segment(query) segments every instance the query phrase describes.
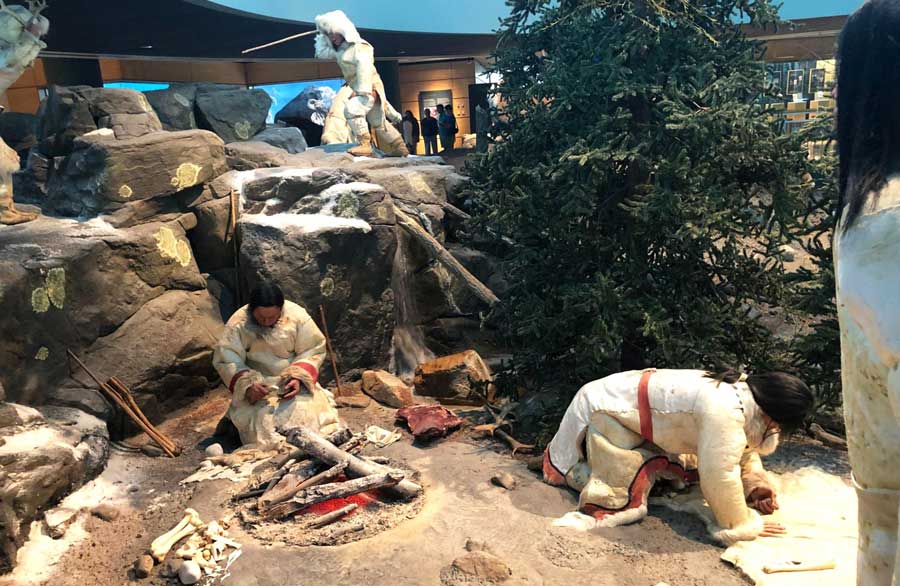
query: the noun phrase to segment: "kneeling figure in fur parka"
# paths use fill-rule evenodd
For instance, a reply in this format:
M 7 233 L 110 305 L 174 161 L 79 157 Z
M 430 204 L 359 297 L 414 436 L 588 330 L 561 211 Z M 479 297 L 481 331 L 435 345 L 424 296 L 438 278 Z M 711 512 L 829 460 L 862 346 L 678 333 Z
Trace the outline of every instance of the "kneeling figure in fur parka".
M 622 372 L 588 383 L 577 392 L 544 455 L 543 474 L 548 483 L 568 486 L 580 492 L 579 511 L 594 517 L 598 526 L 615 526 L 635 522 L 646 516 L 648 495 L 657 479 L 667 479 L 680 486 L 698 482 L 715 520 L 708 519 L 712 536 L 726 545 L 763 535 L 783 533 L 784 529 L 775 523 L 764 523 L 759 513 L 769 514 L 778 508 L 777 497 L 759 458 L 775 451 L 780 433 L 800 425 L 813 404 L 813 395 L 803 381 L 782 372 L 747 376 L 731 370 L 717 375 L 699 370 L 647 370 Z

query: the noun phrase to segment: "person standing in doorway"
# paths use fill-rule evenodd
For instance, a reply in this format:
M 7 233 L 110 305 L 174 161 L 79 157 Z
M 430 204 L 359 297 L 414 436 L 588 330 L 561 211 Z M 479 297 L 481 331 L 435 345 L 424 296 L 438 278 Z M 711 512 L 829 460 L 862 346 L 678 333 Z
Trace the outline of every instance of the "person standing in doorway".
M 425 145 L 425 152 L 426 156 L 438 155 L 437 137 L 439 133 L 439 127 L 438 122 L 431 114 L 431 110 L 426 108 L 424 111 L 424 116 L 422 120 L 421 129 L 422 135 Z
M 448 114 L 444 105 L 438 103 L 437 108 L 438 115 L 437 120 L 439 129 L 440 143 L 442 153 L 452 148 L 451 129 Z
M 455 138 L 459 131 L 453 109 L 452 103 L 445 106 L 445 112 L 447 120 L 448 138 L 449 149 L 453 149 L 455 145 Z
M 420 131 L 420 126 L 418 121 L 410 110 L 407 110 L 404 114 L 402 122 L 402 132 L 405 144 L 411 154 L 415 154 L 417 145 L 419 141 Z

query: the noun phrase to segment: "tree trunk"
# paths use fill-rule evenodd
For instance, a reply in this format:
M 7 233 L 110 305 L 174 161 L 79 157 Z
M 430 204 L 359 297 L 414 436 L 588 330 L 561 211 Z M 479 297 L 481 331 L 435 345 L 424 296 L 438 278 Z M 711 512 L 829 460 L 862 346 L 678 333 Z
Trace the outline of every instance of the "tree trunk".
M 489 306 L 494 305 L 500 301 L 494 293 L 474 276 L 434 238 L 426 231 L 411 217 L 395 206 L 395 213 L 398 224 L 422 245 L 442 264 L 455 276 L 461 280 L 477 297 Z

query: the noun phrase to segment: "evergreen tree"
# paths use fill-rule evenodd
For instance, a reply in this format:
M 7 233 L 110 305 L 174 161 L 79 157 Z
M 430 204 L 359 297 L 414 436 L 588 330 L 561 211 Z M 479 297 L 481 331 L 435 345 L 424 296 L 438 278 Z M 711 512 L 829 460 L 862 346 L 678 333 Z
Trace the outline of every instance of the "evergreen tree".
M 785 366 L 787 345 L 750 316 L 756 308 L 785 305 L 787 297 L 780 247 L 789 240 L 809 194 L 808 161 L 800 136 L 783 134 L 779 120 L 765 104 L 778 90 L 768 82 L 759 44 L 744 37 L 738 19 L 761 25 L 777 20 L 776 8 L 767 0 L 511 0 L 511 15 L 501 26 L 495 69 L 504 79 L 498 90 L 504 114 L 494 150 L 470 164 L 475 227 L 510 244 L 506 265 L 511 291 L 493 316 L 514 352 L 515 382 L 556 393 L 566 401 L 582 383 L 626 368 L 743 366 L 757 371 Z
M 792 349 L 793 359 L 803 378 L 816 392 L 818 410 L 831 410 L 841 404 L 840 366 L 840 333 L 835 304 L 835 280 L 832 249 L 833 234 L 837 217 L 838 187 L 837 155 L 830 140 L 833 133 L 833 118 L 818 120 L 804 132 L 804 137 L 812 143 L 817 143 L 821 152 L 810 168 L 814 191 L 808 202 L 808 209 L 800 225 L 800 235 L 803 248 L 811 260 L 812 268 L 801 267 L 796 273 L 789 276 L 789 282 L 795 286 L 796 306 L 807 327 L 795 341 Z

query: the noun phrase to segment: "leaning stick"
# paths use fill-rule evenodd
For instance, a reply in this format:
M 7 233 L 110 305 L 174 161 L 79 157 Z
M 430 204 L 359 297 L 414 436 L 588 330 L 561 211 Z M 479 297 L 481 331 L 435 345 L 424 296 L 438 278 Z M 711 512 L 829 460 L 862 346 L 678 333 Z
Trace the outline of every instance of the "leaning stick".
M 106 384 L 108 388 L 117 393 L 122 400 L 127 404 L 134 416 L 144 424 L 148 436 L 159 445 L 176 456 L 181 454 L 181 450 L 177 445 L 161 432 L 148 420 L 135 401 L 126 387 L 119 382 L 114 382 L 111 378 Z
M 233 249 L 236 275 L 240 275 L 240 249 L 237 232 L 238 210 L 240 206 L 237 203 L 235 190 L 233 189 L 229 193 L 231 215 L 230 222 L 231 236 L 233 244 Z M 237 283 L 235 293 L 237 305 L 241 307 L 241 290 L 240 283 Z
M 329 334 L 323 305 L 319 305 L 319 310 L 322 323 L 323 332 L 326 342 L 326 347 L 330 357 L 337 386 L 337 397 L 343 396 L 340 376 L 338 370 L 335 353 L 332 346 Z
M 107 385 L 99 380 L 88 368 L 71 350 L 67 349 L 67 353 L 94 381 L 98 385 L 102 392 L 106 395 L 150 437 L 171 457 L 175 458 L 175 454 L 154 435 L 152 430 L 134 413 L 129 405 L 112 389 Z
M 111 377 L 107 383 L 112 389 L 118 391 L 121 396 L 127 401 L 136 415 L 163 440 L 167 443 L 170 450 L 177 455 L 181 453 L 181 448 L 167 436 L 153 425 L 139 407 L 134 399 L 133 395 L 125 384 L 121 380 L 116 377 Z
M 470 290 L 481 300 L 489 306 L 499 303 L 499 298 L 486 286 L 467 270 L 445 247 L 418 224 L 414 219 L 394 205 L 394 210 L 398 224 L 427 249 L 429 253 L 455 276 L 465 283 Z

